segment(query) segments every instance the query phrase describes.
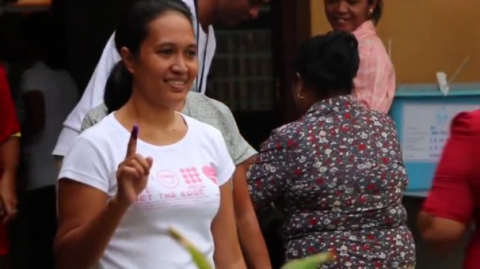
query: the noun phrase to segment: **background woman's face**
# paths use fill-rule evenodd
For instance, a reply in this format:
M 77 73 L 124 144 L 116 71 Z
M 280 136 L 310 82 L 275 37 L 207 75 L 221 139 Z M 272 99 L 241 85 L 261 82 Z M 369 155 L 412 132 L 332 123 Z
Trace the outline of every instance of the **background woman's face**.
M 269 0 L 217 0 L 217 8 L 218 22 L 226 26 L 234 26 L 245 20 L 250 19 L 256 18 L 258 16 L 260 8 L 264 5 L 268 4 Z
M 157 102 L 162 105 L 174 107 L 183 102 L 194 80 L 198 73 L 197 48 L 193 28 L 189 20 L 179 13 L 173 12 L 168 12 L 151 22 L 149 34 L 140 47 L 140 53 L 132 62 L 135 85 L 142 90 L 142 95 L 152 102 Z
M 324 0 L 325 10 L 327 18 L 330 24 L 334 30 L 348 31 L 351 32 L 355 30 L 362 24 L 369 19 L 371 15 L 371 11 L 375 8 L 377 1 L 361 0 Z

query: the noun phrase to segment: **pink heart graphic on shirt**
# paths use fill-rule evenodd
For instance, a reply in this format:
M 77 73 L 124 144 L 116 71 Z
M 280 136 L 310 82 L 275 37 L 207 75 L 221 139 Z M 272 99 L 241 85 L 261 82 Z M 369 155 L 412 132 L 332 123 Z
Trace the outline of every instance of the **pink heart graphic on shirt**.
M 207 165 L 203 166 L 202 171 L 206 177 L 207 177 L 211 180 L 216 184 L 218 184 L 217 179 L 217 168 L 214 163 L 210 163 L 210 165 Z

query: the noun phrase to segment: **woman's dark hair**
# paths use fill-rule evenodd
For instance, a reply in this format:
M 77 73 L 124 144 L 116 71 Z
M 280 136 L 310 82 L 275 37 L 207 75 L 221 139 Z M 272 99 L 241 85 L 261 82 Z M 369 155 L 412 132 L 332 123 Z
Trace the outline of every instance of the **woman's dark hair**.
M 351 94 L 353 87 L 353 80 L 356 76 L 359 66 L 358 42 L 354 35 L 348 32 L 338 31 L 332 31 L 324 35 L 316 36 L 306 41 L 301 45 L 298 53 L 293 63 L 293 68 L 295 72 L 299 74 L 308 86 L 312 88 L 318 96 L 335 95 Z
M 137 56 L 139 53 L 141 45 L 147 37 L 149 33 L 149 26 L 151 22 L 163 14 L 170 11 L 180 13 L 192 23 L 192 15 L 188 6 L 181 0 L 134 0 L 121 17 L 115 32 L 115 42 L 116 48 L 119 53 L 123 47 L 128 48 L 132 55 Z M 112 69 L 106 83 L 104 97 L 104 102 L 110 112 L 117 110 L 123 106 L 130 98 L 132 91 L 133 78 L 130 72 L 126 68 L 123 61 L 119 61 Z
M 383 0 L 378 0 L 376 5 L 371 15 L 371 19 L 374 23 L 376 25 L 378 24 L 381 18 L 383 9 Z M 369 4 L 372 4 L 374 0 L 369 0 Z

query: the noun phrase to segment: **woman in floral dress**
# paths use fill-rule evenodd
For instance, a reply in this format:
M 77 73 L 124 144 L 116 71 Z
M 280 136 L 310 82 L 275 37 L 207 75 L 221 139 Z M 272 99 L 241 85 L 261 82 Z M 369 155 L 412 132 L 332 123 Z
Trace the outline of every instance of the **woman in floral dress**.
M 384 268 L 415 268 L 415 247 L 412 235 L 406 225 L 407 213 L 401 202 L 408 181 L 394 125 L 390 118 L 382 113 L 365 109 L 351 98 L 353 82 L 359 66 L 358 43 L 352 34 L 345 32 L 331 32 L 326 35 L 314 37 L 303 44 L 293 65 L 297 78 L 293 90 L 297 107 L 306 114 L 300 119 L 276 129 L 262 146 L 257 159 L 248 172 L 250 195 L 257 208 L 274 202 L 284 212 L 283 235 L 286 260 L 291 260 L 330 250 L 337 251 L 338 260 L 321 268 L 353 268 L 357 269 Z

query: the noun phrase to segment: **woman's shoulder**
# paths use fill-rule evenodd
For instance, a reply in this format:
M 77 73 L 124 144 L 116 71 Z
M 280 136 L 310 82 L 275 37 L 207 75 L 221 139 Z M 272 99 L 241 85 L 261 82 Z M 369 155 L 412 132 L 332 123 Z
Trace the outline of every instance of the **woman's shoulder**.
M 379 36 L 375 34 L 371 34 L 373 35 L 369 35 L 363 36 L 364 37 L 358 39 L 358 49 L 361 56 L 364 55 L 371 55 L 377 57 L 386 57 L 391 58 L 388 54 L 387 50 L 383 42 Z
M 211 125 L 203 122 L 188 115 L 182 114 L 181 114 L 184 118 L 190 130 L 188 130 L 195 133 L 195 136 L 211 136 L 217 138 L 218 138 L 218 136 L 222 137 L 221 131 Z
M 103 119 L 108 115 L 108 109 L 105 104 L 102 103 L 88 112 L 85 116 L 82 123 L 81 130 L 82 131 L 83 131 L 95 125 Z
M 480 135 L 480 109 L 475 110 L 466 112 L 462 112 L 456 115 L 453 119 L 451 123 L 451 132 L 455 134 L 478 135 Z
M 118 129 L 113 120 L 113 114 L 109 114 L 111 115 L 107 115 L 100 119 L 98 119 L 96 123 L 83 131 L 82 131 L 78 137 L 79 140 L 84 140 L 92 142 L 95 144 L 100 144 L 113 142 L 114 138 L 118 136 Z
M 231 117 L 232 113 L 228 106 L 223 103 L 219 101 L 206 96 L 200 93 L 191 91 L 187 96 L 187 105 L 189 110 L 193 110 L 193 114 L 197 114 L 203 118 L 216 117 L 224 118 Z
M 374 125 L 375 126 L 382 126 L 390 128 L 394 131 L 396 132 L 396 128 L 395 127 L 396 125 L 393 119 L 388 114 L 374 110 L 362 107 L 360 107 L 357 112 L 361 115 L 363 119 L 369 123 Z
M 308 127 L 306 122 L 302 119 L 292 122 L 283 125 L 273 130 L 270 135 L 266 143 L 261 144 L 264 146 L 268 144 L 273 147 L 296 148 L 306 136 L 304 130 Z
M 208 97 L 200 93 L 195 92 L 191 91 L 187 96 L 187 102 L 185 112 L 190 114 L 187 116 L 193 117 L 198 120 L 202 122 L 212 126 L 219 130 L 227 137 L 233 130 L 237 128 L 234 116 L 228 106 L 221 102 L 217 100 Z

